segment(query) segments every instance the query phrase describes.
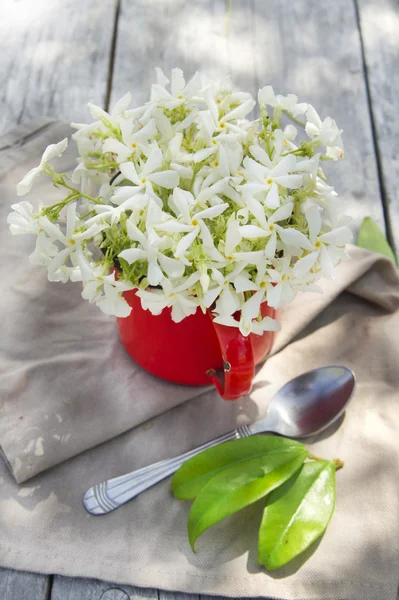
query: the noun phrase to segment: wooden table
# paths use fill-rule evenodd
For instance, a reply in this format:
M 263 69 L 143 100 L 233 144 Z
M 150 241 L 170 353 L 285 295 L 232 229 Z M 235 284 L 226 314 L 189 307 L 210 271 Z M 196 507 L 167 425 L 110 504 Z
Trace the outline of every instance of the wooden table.
M 321 114 L 333 116 L 344 131 L 345 159 L 335 166 L 331 177 L 357 227 L 364 216 L 371 215 L 385 231 L 393 247 L 399 250 L 399 50 L 399 13 L 398 0 L 51 0 L 0 0 L 3 15 L 0 21 L 0 91 L 0 133 L 41 116 L 80 121 L 90 119 L 86 104 L 91 101 L 107 109 L 129 89 L 132 93 L 134 102 L 137 106 L 147 100 L 156 65 L 168 72 L 174 66 L 182 67 L 189 77 L 198 69 L 211 77 L 230 73 L 236 86 L 256 94 L 258 87 L 271 83 L 279 93 L 295 92 L 302 101 L 310 101 Z M 47 576 L 0 569 L 0 600 L 128 600 L 138 597 L 168 599 L 186 596 L 154 590 L 144 590 L 96 581 Z

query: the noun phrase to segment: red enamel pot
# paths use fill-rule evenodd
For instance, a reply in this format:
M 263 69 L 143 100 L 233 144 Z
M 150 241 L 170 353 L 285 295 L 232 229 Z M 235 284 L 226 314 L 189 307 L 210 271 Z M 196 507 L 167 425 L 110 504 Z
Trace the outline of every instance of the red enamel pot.
M 152 374 L 168 381 L 180 384 L 202 386 L 213 382 L 221 396 L 226 400 L 234 400 L 246 395 L 250 392 L 256 365 L 265 359 L 271 348 L 274 336 L 274 332 L 265 332 L 262 336 L 251 334 L 245 338 L 237 328 L 220 325 L 213 322 L 210 311 L 204 314 L 201 310 L 177 323 L 171 319 L 171 308 L 164 309 L 160 315 L 155 316 L 149 311 L 142 308 L 140 300 L 134 291 L 124 292 L 124 297 L 132 308 L 131 314 L 125 318 L 117 318 L 117 322 L 120 338 L 128 353 L 139 365 Z M 274 317 L 275 311 L 265 303 L 261 307 L 262 316 Z

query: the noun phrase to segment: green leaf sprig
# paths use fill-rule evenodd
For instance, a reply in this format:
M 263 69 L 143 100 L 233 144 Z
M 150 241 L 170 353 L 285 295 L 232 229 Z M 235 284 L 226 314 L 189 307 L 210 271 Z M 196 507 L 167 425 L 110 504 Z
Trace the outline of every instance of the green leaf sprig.
M 258 563 L 270 571 L 279 568 L 300 554 L 323 534 L 333 514 L 335 503 L 335 471 L 344 464 L 337 459 L 332 461 L 317 458 L 309 454 L 304 444 L 287 438 L 268 436 L 253 436 L 248 438 L 227 442 L 206 450 L 186 461 L 174 475 L 171 486 L 175 497 L 182 500 L 193 500 L 188 519 L 188 536 L 191 547 L 195 552 L 195 543 L 199 536 L 212 526 L 249 505 L 265 497 L 266 501 L 259 532 L 258 545 Z
M 356 244 L 358 246 L 383 255 L 389 258 L 394 264 L 398 264 L 395 254 L 381 230 L 371 217 L 365 217 L 359 231 Z

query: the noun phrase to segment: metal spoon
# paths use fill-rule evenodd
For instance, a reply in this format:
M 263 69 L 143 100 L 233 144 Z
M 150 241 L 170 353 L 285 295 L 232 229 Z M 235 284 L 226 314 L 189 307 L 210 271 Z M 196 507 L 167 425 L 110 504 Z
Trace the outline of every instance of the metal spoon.
M 330 366 L 310 371 L 295 378 L 283 386 L 271 401 L 266 416 L 251 425 L 244 425 L 201 446 L 174 458 L 163 460 L 125 475 L 114 478 L 90 488 L 83 497 L 84 506 L 90 514 L 101 515 L 112 511 L 155 484 L 172 474 L 189 458 L 208 448 L 224 442 L 262 433 L 275 433 L 286 437 L 299 438 L 308 437 L 324 430 L 339 418 L 349 401 L 355 389 L 355 377 L 352 371 L 344 367 Z

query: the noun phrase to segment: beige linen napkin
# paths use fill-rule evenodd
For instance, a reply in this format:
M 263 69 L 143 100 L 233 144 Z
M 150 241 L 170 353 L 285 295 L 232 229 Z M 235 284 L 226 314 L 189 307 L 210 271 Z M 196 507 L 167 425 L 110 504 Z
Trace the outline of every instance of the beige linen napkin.
M 230 596 L 269 596 L 280 598 L 367 600 L 395 599 L 399 572 L 398 434 L 399 278 L 395 267 L 385 259 L 353 247 L 353 260 L 341 264 L 335 281 L 325 282 L 325 295 L 302 295 L 282 315 L 282 330 L 276 342 L 273 356 L 259 370 L 251 396 L 237 402 L 225 403 L 212 391 L 165 384 L 146 374 L 129 360 L 118 342 L 114 322 L 80 299 L 79 285 L 47 284 L 44 273 L 27 265 L 28 240 L 7 236 L 4 219 L 15 197 L 13 188 L 26 170 L 37 163 L 44 146 L 61 138 L 69 132 L 66 125 L 48 124 L 38 131 L 16 131 L 0 144 L 2 172 L 0 218 L 2 241 L 0 271 L 3 288 L 1 297 L 0 386 L 1 393 L 0 444 L 16 479 L 20 482 L 36 474 L 29 482 L 18 488 L 4 464 L 0 464 L 0 564 L 9 567 L 64 575 L 94 577 L 135 585 Z M 82 507 L 82 493 L 94 483 L 184 451 L 233 428 L 237 423 L 248 422 L 262 416 L 275 389 L 302 371 L 329 364 L 343 364 L 355 370 L 358 381 L 356 394 L 339 426 L 308 444 L 316 455 L 343 458 L 346 467 L 337 474 L 337 508 L 326 535 L 305 556 L 279 572 L 268 574 L 257 565 L 256 536 L 262 510 L 262 501 L 223 522 L 203 535 L 193 555 L 188 544 L 185 525 L 190 504 L 173 500 L 166 480 L 106 517 L 89 516 Z M 63 170 L 73 167 L 73 151 L 64 159 Z M 37 196 L 48 201 L 47 185 L 42 185 Z

